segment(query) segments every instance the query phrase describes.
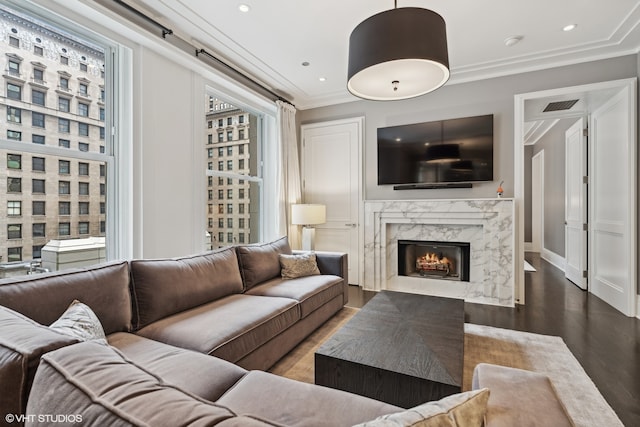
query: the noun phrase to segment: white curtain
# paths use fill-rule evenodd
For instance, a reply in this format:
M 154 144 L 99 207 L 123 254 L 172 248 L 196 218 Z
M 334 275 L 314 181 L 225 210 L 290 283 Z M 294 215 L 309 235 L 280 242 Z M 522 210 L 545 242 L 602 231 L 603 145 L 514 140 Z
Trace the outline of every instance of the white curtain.
M 301 202 L 301 182 L 295 117 L 296 111 L 294 106 L 285 102 L 278 100 L 276 102 L 278 109 L 278 114 L 277 119 L 280 154 L 279 195 L 278 199 L 279 201 L 278 230 L 281 235 L 287 235 L 292 248 L 297 249 L 301 247 L 300 227 L 296 225 L 291 225 L 291 205 L 296 204 Z

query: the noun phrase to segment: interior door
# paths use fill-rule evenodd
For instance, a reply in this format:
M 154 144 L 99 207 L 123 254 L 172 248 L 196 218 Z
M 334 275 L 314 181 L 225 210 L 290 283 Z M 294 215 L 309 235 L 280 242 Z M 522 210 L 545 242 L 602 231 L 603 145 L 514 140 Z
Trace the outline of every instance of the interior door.
M 590 226 L 591 241 L 590 246 L 590 267 L 591 292 L 625 314 L 631 316 L 635 314 L 636 284 L 636 258 L 635 235 L 636 207 L 635 203 L 636 187 L 636 153 L 635 144 L 636 140 L 634 123 L 635 111 L 635 87 L 633 91 L 624 89 L 591 114 L 590 168 L 593 172 L 592 189 L 590 204 L 591 221 Z
M 363 117 L 343 120 L 319 123 L 302 126 L 302 155 L 303 199 L 305 203 L 325 204 L 327 219 L 325 224 L 316 226 L 315 247 L 319 250 L 347 252 L 349 264 L 349 284 L 360 284 L 360 207 L 361 203 L 360 178 L 361 174 L 360 157 Z
M 584 273 L 587 269 L 587 233 L 586 229 L 587 219 L 587 185 L 584 179 L 587 175 L 587 143 L 584 134 L 584 120 L 580 119 L 566 131 L 565 136 L 565 256 L 566 263 L 565 268 L 566 278 L 583 289 L 587 289 L 587 279 Z

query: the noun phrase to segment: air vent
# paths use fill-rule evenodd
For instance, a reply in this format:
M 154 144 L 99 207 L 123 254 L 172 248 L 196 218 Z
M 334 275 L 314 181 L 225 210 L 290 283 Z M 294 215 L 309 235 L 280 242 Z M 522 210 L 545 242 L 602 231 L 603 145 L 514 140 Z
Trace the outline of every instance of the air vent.
M 572 109 L 571 108 L 580 100 L 576 99 L 574 100 L 560 101 L 556 102 L 552 102 L 547 105 L 543 111 L 544 112 L 559 111 Z

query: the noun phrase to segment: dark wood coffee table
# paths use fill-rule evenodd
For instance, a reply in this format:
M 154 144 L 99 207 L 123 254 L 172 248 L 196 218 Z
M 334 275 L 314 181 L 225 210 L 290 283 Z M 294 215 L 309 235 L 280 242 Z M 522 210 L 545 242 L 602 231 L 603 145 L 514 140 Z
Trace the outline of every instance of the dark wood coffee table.
M 464 340 L 464 300 L 386 291 L 382 291 L 369 301 L 352 319 L 315 352 L 315 383 L 369 397 L 402 407 L 408 408 L 460 392 L 462 384 Z

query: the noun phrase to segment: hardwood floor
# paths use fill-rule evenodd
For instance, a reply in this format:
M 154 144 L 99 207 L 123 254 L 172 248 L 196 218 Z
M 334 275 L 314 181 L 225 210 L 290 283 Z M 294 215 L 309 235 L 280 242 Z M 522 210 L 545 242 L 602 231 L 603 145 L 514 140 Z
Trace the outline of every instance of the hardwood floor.
M 525 257 L 538 271 L 525 273 L 525 291 L 526 305 L 511 308 L 465 303 L 465 322 L 562 337 L 567 345 L 613 409 L 626 426 L 640 426 L 640 320 L 624 316 L 598 298 L 582 290 L 564 278 L 564 272 L 540 258 L 539 254 L 527 253 Z M 351 285 L 349 306 L 360 307 L 365 304 L 375 293 Z

